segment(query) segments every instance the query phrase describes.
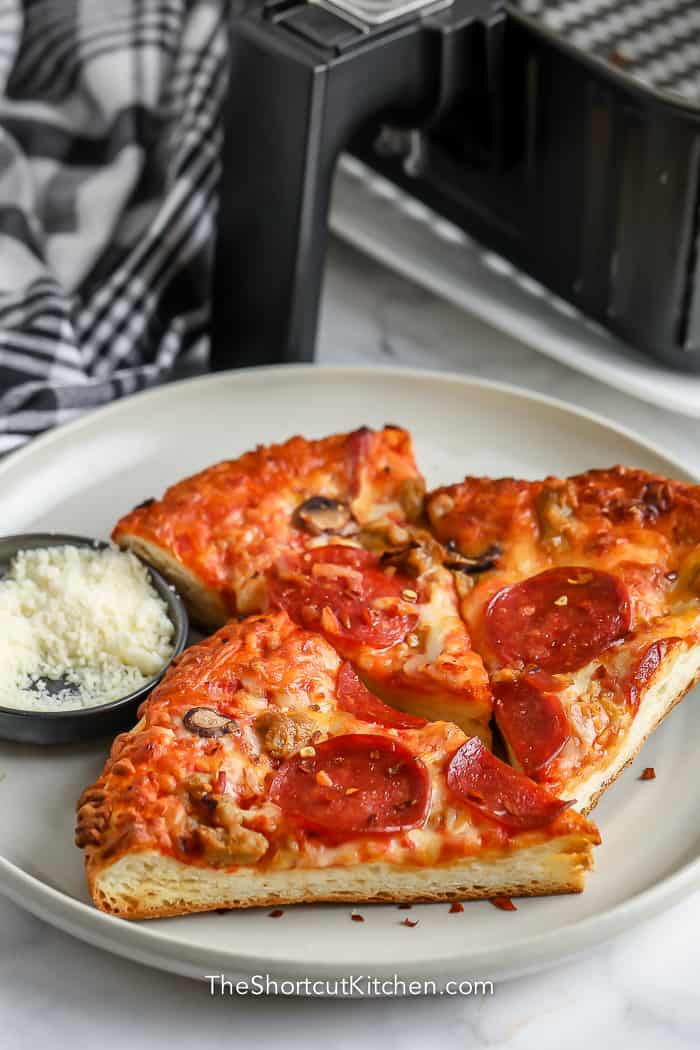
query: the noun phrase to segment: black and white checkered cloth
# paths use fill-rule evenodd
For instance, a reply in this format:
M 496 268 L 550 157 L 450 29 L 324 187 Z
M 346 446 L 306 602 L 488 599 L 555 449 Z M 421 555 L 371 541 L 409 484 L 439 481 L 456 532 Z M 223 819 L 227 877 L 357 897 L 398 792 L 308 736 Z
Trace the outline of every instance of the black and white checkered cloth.
M 8 451 L 39 432 L 91 408 L 165 379 L 182 353 L 203 338 L 206 324 L 220 146 L 220 113 L 227 77 L 226 0 L 0 0 L 0 453 Z

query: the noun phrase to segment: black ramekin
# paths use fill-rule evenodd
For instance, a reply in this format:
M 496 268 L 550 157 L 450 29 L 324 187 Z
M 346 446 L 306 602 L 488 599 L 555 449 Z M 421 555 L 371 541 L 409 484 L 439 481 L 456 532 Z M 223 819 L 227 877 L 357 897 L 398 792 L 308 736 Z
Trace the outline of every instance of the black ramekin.
M 0 739 L 31 744 L 62 744 L 75 741 L 82 741 L 105 735 L 111 735 L 134 724 L 137 708 L 162 677 L 170 663 L 186 647 L 189 626 L 187 613 L 183 601 L 171 585 L 154 569 L 144 562 L 155 590 L 166 603 L 168 614 L 175 628 L 174 647 L 172 657 L 159 673 L 136 691 L 124 697 L 99 706 L 57 712 L 39 711 L 26 711 L 0 707 Z M 54 533 L 27 533 L 0 538 L 0 577 L 6 571 L 13 556 L 20 550 L 70 545 L 98 549 L 108 548 L 109 544 L 88 538 Z

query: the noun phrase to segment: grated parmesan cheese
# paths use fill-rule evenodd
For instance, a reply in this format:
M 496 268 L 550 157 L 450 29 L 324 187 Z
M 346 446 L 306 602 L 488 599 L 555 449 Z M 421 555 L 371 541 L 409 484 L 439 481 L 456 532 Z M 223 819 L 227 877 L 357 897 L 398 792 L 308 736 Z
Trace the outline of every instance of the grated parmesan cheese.
M 145 566 L 132 554 L 112 548 L 99 549 L 61 546 L 17 552 L 6 576 L 0 579 L 0 707 L 40 711 L 60 711 L 100 705 L 126 696 L 153 678 L 172 656 L 174 628 L 165 603 L 152 586 Z

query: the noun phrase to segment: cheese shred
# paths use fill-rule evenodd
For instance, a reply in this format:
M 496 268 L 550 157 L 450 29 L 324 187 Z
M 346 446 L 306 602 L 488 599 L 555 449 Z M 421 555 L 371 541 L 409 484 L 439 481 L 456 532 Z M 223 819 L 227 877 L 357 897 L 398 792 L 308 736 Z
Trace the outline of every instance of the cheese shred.
M 95 706 L 119 699 L 140 688 L 161 671 L 173 653 L 174 627 L 162 598 L 155 592 L 144 565 L 132 554 L 113 549 L 65 546 L 19 551 L 0 583 L 0 707 L 39 711 L 63 711 Z

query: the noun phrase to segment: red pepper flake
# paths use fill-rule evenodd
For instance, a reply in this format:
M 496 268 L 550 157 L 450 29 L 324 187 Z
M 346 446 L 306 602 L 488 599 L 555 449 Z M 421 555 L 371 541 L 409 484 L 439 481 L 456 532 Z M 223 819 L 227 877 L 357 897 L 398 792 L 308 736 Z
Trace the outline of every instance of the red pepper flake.
M 509 897 L 502 896 L 498 896 L 491 899 L 490 902 L 493 906 L 501 910 L 513 912 L 517 910 L 516 906 Z
M 460 902 L 454 901 L 451 905 L 449 910 L 449 914 L 453 914 L 460 913 L 464 912 L 464 905 Z
M 640 780 L 645 781 L 654 780 L 656 777 L 656 775 L 654 767 L 646 767 L 641 774 L 639 778 Z
M 409 928 L 415 928 L 418 924 L 419 920 L 413 920 L 408 918 L 403 919 L 400 924 Z
M 630 62 L 626 55 L 618 49 L 615 49 L 609 53 L 609 61 L 613 64 L 621 68 L 625 68 L 629 66 Z
M 275 909 L 269 913 L 268 912 L 268 917 L 276 919 L 282 917 L 284 913 L 283 909 Z
M 352 921 L 357 922 L 364 922 L 365 920 L 364 918 L 361 914 L 352 912 L 350 917 Z
M 401 910 L 408 910 L 412 908 L 412 904 L 410 903 L 400 903 L 397 907 Z

